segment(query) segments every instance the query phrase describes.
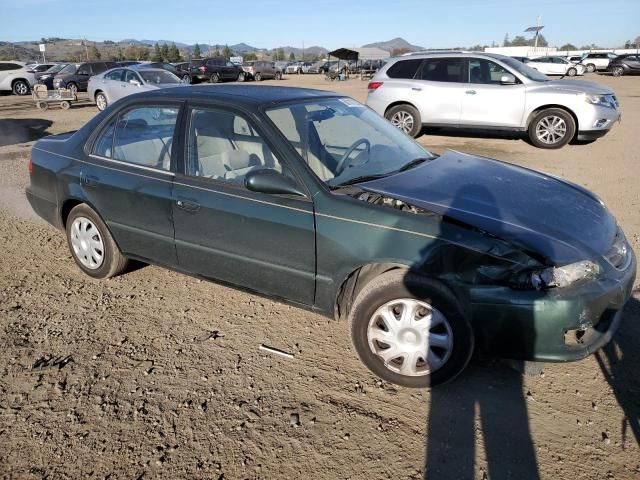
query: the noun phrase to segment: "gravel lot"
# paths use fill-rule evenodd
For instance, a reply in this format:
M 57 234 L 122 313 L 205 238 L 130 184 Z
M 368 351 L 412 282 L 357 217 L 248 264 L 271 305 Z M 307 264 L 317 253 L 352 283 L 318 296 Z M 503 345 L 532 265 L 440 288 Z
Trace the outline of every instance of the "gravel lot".
M 33 141 L 45 134 L 77 129 L 98 111 L 85 100 L 66 112 L 54 107 L 46 112 L 37 111 L 29 97 L 0 96 L 0 475 L 6 478 L 184 478 L 231 479 L 249 478 L 378 479 L 640 479 L 640 288 L 626 308 L 625 322 L 610 346 L 578 363 L 549 365 L 541 376 L 522 377 L 496 360 L 476 360 L 456 382 L 431 391 L 409 390 L 381 382 L 363 367 L 351 349 L 347 326 L 299 309 L 155 267 L 145 267 L 108 281 L 94 281 L 80 273 L 71 259 L 62 233 L 41 222 L 32 212 L 22 192 L 28 181 L 26 164 Z M 540 151 L 516 136 L 455 134 L 439 131 L 429 132 L 419 140 L 438 154 L 449 148 L 490 156 L 570 179 L 596 192 L 618 218 L 636 252 L 640 254 L 640 78 L 590 75 L 586 78 L 614 87 L 623 109 L 623 121 L 607 136 L 590 145 L 570 145 L 558 151 Z M 366 81 L 327 82 L 320 76 L 290 76 L 277 84 L 338 90 L 364 102 Z M 293 360 L 268 354 L 257 349 L 262 342 L 294 354 Z

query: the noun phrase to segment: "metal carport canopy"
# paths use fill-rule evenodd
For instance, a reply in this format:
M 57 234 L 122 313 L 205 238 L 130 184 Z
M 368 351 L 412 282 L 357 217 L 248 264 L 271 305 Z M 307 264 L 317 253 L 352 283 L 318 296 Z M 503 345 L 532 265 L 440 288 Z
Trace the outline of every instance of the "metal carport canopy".
M 339 60 L 352 61 L 357 61 L 359 56 L 358 52 L 345 48 L 341 48 L 336 50 L 329 52 L 328 56 L 338 58 Z

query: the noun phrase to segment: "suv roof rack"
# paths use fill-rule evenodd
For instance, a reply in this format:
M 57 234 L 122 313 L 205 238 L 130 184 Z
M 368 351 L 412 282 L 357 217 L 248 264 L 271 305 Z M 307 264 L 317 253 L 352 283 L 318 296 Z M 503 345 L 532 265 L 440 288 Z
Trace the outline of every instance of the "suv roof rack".
M 423 50 L 405 53 L 400 56 L 422 55 L 427 54 L 463 54 L 472 53 L 474 52 L 463 50 L 443 50 Z

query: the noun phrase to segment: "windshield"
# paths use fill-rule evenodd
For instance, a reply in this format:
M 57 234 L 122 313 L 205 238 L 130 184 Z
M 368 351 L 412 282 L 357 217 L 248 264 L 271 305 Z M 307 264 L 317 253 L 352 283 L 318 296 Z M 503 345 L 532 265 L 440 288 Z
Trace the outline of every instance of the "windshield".
M 75 74 L 77 69 L 79 66 L 79 64 L 69 64 L 65 66 L 59 73 L 64 74 Z
M 384 176 L 398 171 L 416 160 L 435 157 L 405 134 L 368 108 L 349 98 L 330 98 L 305 102 L 267 110 L 267 115 L 289 141 L 318 177 L 330 187 L 335 187 L 371 177 Z
M 67 66 L 67 64 L 58 64 L 51 67 L 47 70 L 46 69 L 46 73 L 57 73 Z
M 154 84 L 174 84 L 180 83 L 180 79 L 176 76 L 170 72 L 162 70 L 148 70 L 150 71 L 138 70 L 139 73 L 142 77 L 145 83 Z
M 503 57 L 505 58 L 500 58 L 501 61 L 516 71 L 530 80 L 539 82 L 543 82 L 550 81 L 550 78 L 525 64 L 515 59 L 507 57 Z

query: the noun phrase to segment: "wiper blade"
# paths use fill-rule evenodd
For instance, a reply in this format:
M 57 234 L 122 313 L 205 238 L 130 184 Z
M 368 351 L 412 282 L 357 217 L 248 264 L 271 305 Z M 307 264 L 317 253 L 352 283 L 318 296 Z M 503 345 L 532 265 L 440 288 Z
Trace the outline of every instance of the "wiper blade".
M 400 168 L 397 172 L 402 172 L 410 169 L 428 160 L 429 160 L 433 159 L 430 157 L 421 157 L 414 159 L 409 162 Z
M 386 173 L 385 174 L 367 175 L 357 177 L 344 181 L 331 188 L 338 188 L 346 186 L 364 182 L 381 178 L 388 176 L 390 174 Z

